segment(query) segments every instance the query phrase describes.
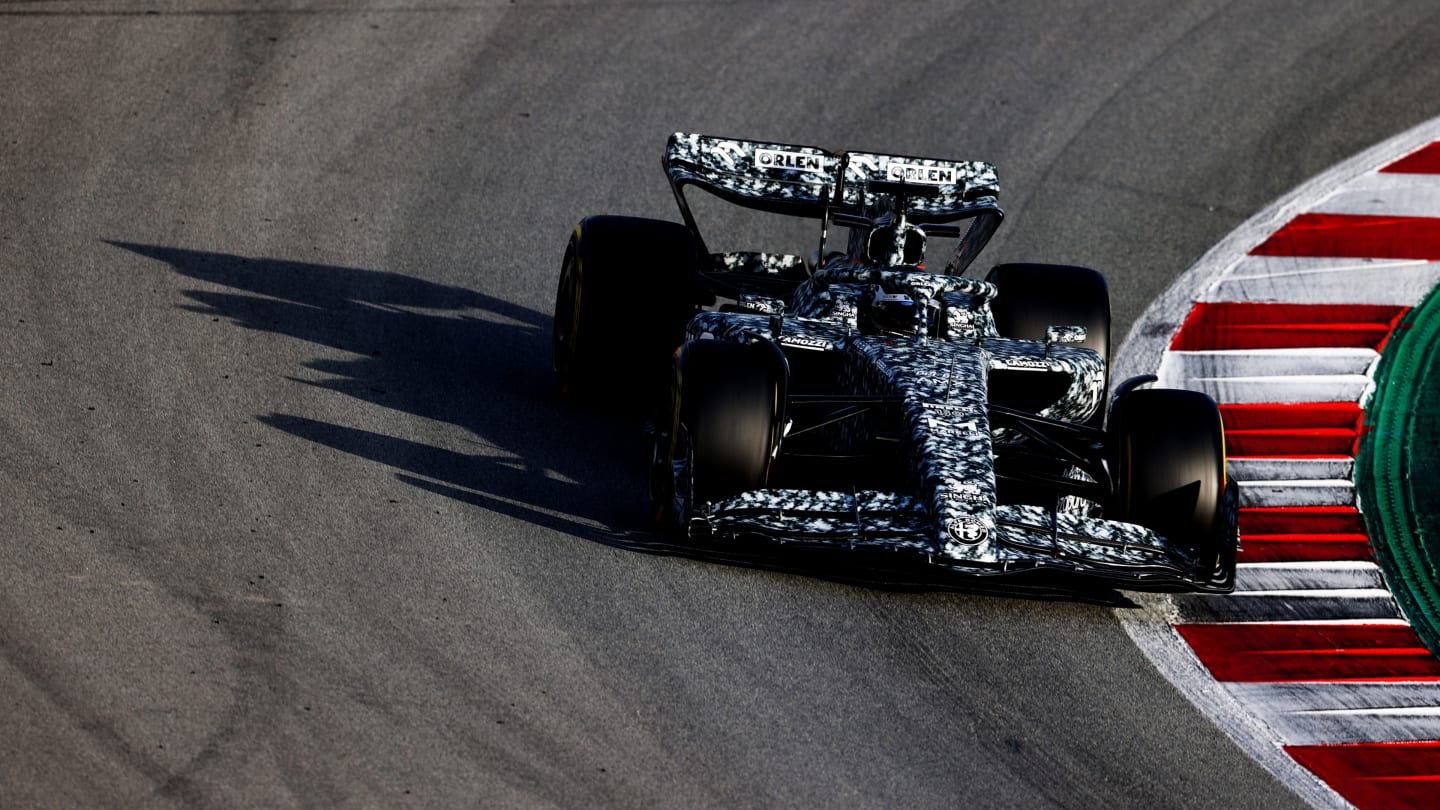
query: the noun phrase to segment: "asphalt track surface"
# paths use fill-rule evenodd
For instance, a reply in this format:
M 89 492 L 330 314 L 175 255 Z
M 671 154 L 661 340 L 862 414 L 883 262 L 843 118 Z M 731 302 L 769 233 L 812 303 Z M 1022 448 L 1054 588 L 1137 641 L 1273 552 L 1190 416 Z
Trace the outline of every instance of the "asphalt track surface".
M 1120 338 L 1144 305 L 1213 243 L 1276 196 L 1366 146 L 1440 113 L 1440 12 L 1430 3 L 1252 3 L 478 2 L 472 3 L 155 2 L 0 2 L 0 476 L 6 508 L 0 510 L 0 805 L 103 806 L 1293 806 L 1299 802 L 1208 724 L 1133 648 L 1111 612 L 1123 593 L 957 587 L 885 588 L 795 560 L 719 559 L 678 550 L 639 528 L 642 446 L 625 420 L 561 407 L 548 384 L 549 313 L 564 239 L 582 214 L 674 215 L 658 154 L 674 129 L 996 162 L 1009 221 L 984 259 L 1088 263 L 1110 274 Z

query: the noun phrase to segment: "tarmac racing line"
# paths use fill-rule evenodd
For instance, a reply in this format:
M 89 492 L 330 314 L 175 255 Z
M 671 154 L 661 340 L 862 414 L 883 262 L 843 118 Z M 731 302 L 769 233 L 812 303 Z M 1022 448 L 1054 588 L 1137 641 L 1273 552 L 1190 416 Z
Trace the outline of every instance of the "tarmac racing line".
M 1260 212 L 1208 252 L 1141 316 L 1118 355 L 1115 379 L 1155 372 L 1161 385 L 1205 391 L 1219 402 L 1226 425 L 1230 475 L 1241 485 L 1241 550 L 1236 592 L 1230 595 L 1146 595 L 1139 610 L 1118 610 L 1124 628 L 1159 670 L 1240 746 L 1303 797 L 1318 807 L 1434 807 L 1440 800 L 1440 661 L 1421 639 L 1436 642 L 1437 600 L 1437 438 L 1440 420 L 1415 406 L 1440 388 L 1440 293 L 1431 294 L 1440 279 L 1440 119 L 1433 119 L 1339 164 Z

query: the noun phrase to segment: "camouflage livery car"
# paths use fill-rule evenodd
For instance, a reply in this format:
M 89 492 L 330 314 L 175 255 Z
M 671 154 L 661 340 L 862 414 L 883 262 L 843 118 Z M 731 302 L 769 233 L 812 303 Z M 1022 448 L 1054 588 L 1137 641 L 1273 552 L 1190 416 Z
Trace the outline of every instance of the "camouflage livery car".
M 564 257 L 554 317 L 554 368 L 566 397 L 656 410 L 650 496 L 656 518 L 670 530 L 714 543 L 756 537 L 787 543 L 882 550 L 972 574 L 998 575 L 1049 569 L 1110 580 L 1124 587 L 1232 591 L 1238 540 L 1235 486 L 1226 480 L 1223 431 L 1217 407 L 1201 393 L 1149 388 L 1152 377 L 1124 381 L 1109 398 L 1110 305 L 1105 278 L 1088 268 L 1048 264 L 998 264 L 982 278 L 964 275 L 1003 219 L 995 167 L 985 163 L 824 149 L 678 133 L 669 138 L 663 164 L 681 211 L 682 223 L 613 216 L 588 217 L 575 229 Z M 747 210 L 815 221 L 814 242 L 793 252 L 711 252 L 685 193 L 697 189 Z M 950 242 L 936 266 L 926 254 Z

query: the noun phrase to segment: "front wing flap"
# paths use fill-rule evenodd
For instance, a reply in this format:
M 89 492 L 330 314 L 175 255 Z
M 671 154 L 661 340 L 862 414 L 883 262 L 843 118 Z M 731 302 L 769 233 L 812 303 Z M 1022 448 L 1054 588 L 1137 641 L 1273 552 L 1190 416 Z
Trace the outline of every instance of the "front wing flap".
M 1055 570 L 1114 581 L 1132 588 L 1189 588 L 1211 590 L 1208 576 L 1187 553 L 1145 527 L 1025 505 L 1000 505 L 994 509 L 994 527 L 978 536 L 958 538 L 937 528 L 921 499 L 906 495 L 873 491 L 843 492 L 788 489 L 765 489 L 746 492 L 699 508 L 687 528 L 692 539 L 725 540 L 758 537 L 774 541 L 858 549 L 883 549 L 912 554 L 920 560 L 968 574 L 992 575 Z

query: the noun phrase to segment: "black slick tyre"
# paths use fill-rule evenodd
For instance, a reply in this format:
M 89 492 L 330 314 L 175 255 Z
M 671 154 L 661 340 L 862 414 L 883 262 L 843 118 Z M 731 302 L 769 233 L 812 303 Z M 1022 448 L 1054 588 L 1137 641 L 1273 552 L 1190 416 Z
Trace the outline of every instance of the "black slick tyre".
M 1108 431 L 1109 461 L 1116 483 L 1116 496 L 1105 516 L 1145 526 L 1171 541 L 1195 560 L 1198 580 L 1209 590 L 1233 589 L 1238 536 L 1236 521 L 1236 488 L 1226 477 L 1223 425 L 1215 401 L 1201 392 L 1165 389 L 1144 389 L 1125 392 L 1113 406 Z
M 562 395 L 568 398 L 615 401 L 625 404 L 645 398 L 663 386 L 667 359 L 682 339 L 684 326 L 697 309 L 695 297 L 697 257 L 696 239 L 682 224 L 629 217 L 597 216 L 580 221 L 571 237 L 564 256 L 557 291 L 552 332 L 552 363 Z
M 1107 282 L 1102 274 L 1092 269 L 1076 266 L 1029 263 L 1011 263 L 994 266 L 986 279 L 995 284 L 1000 292 L 990 305 L 999 335 L 1009 338 L 1044 341 L 1049 326 L 1084 326 L 1087 334 L 1080 346 L 1096 351 L 1104 361 L 1108 373 L 1110 358 L 1111 311 Z M 1104 424 L 1104 408 L 1100 407 L 1085 423 L 1098 428 Z
M 655 474 L 665 479 L 652 485 L 655 513 L 663 522 L 684 523 L 696 507 L 766 485 L 782 428 L 787 376 L 784 357 L 777 348 L 767 343 L 739 344 L 710 340 L 689 341 L 675 355 L 670 429 L 660 437 L 657 447 Z

